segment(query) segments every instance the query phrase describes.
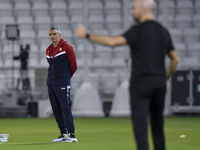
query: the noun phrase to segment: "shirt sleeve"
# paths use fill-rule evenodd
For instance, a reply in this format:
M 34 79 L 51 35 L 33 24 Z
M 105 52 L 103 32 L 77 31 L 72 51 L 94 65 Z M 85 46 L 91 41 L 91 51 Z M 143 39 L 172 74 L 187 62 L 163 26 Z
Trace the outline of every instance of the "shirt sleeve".
M 77 69 L 77 65 L 76 58 L 73 47 L 69 44 L 67 44 L 66 55 L 69 61 L 70 67 L 71 76 L 70 74 L 71 78 Z
M 168 46 L 167 53 L 170 51 L 175 50 L 171 37 L 168 31 L 167 30 L 169 41 Z
M 137 27 L 135 26 L 133 26 L 123 34 L 121 35 L 124 36 L 129 46 L 130 45 L 131 45 L 135 43 L 137 35 Z

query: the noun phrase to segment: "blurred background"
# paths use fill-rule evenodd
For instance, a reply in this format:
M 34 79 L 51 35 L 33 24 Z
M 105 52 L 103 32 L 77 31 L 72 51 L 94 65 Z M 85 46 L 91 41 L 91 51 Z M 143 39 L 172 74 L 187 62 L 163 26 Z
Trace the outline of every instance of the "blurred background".
M 61 31 L 61 37 L 68 41 L 74 48 L 77 60 L 78 69 L 71 80 L 71 90 L 72 110 L 74 116 L 95 117 L 102 116 L 130 116 L 128 89 L 128 84 L 131 66 L 128 46 L 112 47 L 107 47 L 95 44 L 88 41 L 76 38 L 75 30 L 79 22 L 85 25 L 88 31 L 100 34 L 105 34 L 114 36 L 119 35 L 126 31 L 130 26 L 135 24 L 130 12 L 134 0 L 0 0 L 0 101 L 0 117 L 48 117 L 52 116 L 52 112 L 49 103 L 46 84 L 47 70 L 48 66 L 45 53 L 46 49 L 51 43 L 48 37 L 48 31 L 50 27 L 57 26 Z M 180 62 L 178 67 L 171 79 L 169 88 L 167 92 L 165 110 L 164 115 L 189 114 L 200 114 L 200 0 L 155 0 L 157 4 L 155 11 L 155 19 L 166 27 L 170 33 L 175 47 L 180 57 Z M 166 68 L 170 60 L 166 57 Z

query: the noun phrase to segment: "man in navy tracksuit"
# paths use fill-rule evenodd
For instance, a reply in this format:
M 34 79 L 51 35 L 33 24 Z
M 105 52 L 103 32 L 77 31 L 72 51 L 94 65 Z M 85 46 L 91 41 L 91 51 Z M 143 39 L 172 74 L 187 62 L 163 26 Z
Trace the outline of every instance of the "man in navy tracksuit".
M 59 29 L 55 27 L 53 27 L 49 29 L 49 37 L 52 42 L 52 43 L 46 50 L 47 61 L 49 64 L 47 81 L 48 91 L 49 97 L 53 112 L 61 134 L 58 138 L 53 140 L 53 142 L 78 142 L 74 134 L 75 129 L 74 128 L 73 117 L 71 111 L 70 90 L 70 79 L 73 75 L 77 68 L 77 66 L 75 54 L 72 46 L 66 41 L 64 41 L 61 37 L 60 39 L 61 34 Z M 68 131 L 69 137 L 67 134 Z

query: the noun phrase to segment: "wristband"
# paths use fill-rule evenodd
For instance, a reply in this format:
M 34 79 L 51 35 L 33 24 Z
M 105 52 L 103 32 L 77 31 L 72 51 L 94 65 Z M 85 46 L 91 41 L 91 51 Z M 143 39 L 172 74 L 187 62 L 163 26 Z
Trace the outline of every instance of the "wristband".
M 89 39 L 90 35 L 90 34 L 87 33 L 86 35 L 86 39 Z

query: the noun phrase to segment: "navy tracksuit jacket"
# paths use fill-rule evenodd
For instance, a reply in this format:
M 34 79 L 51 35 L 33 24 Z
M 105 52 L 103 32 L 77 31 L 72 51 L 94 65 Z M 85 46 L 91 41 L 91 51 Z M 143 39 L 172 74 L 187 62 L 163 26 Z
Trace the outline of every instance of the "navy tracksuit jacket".
M 68 42 L 63 40 L 64 39 L 60 39 L 60 42 L 57 47 L 53 47 L 52 43 L 46 50 L 47 61 L 49 64 L 47 81 L 48 91 L 50 101 L 55 118 L 61 133 L 62 134 L 66 133 L 66 132 L 70 133 L 74 133 L 74 128 L 73 117 L 71 111 L 70 90 L 70 79 L 73 75 L 77 68 L 77 66 L 75 54 L 73 48 Z

